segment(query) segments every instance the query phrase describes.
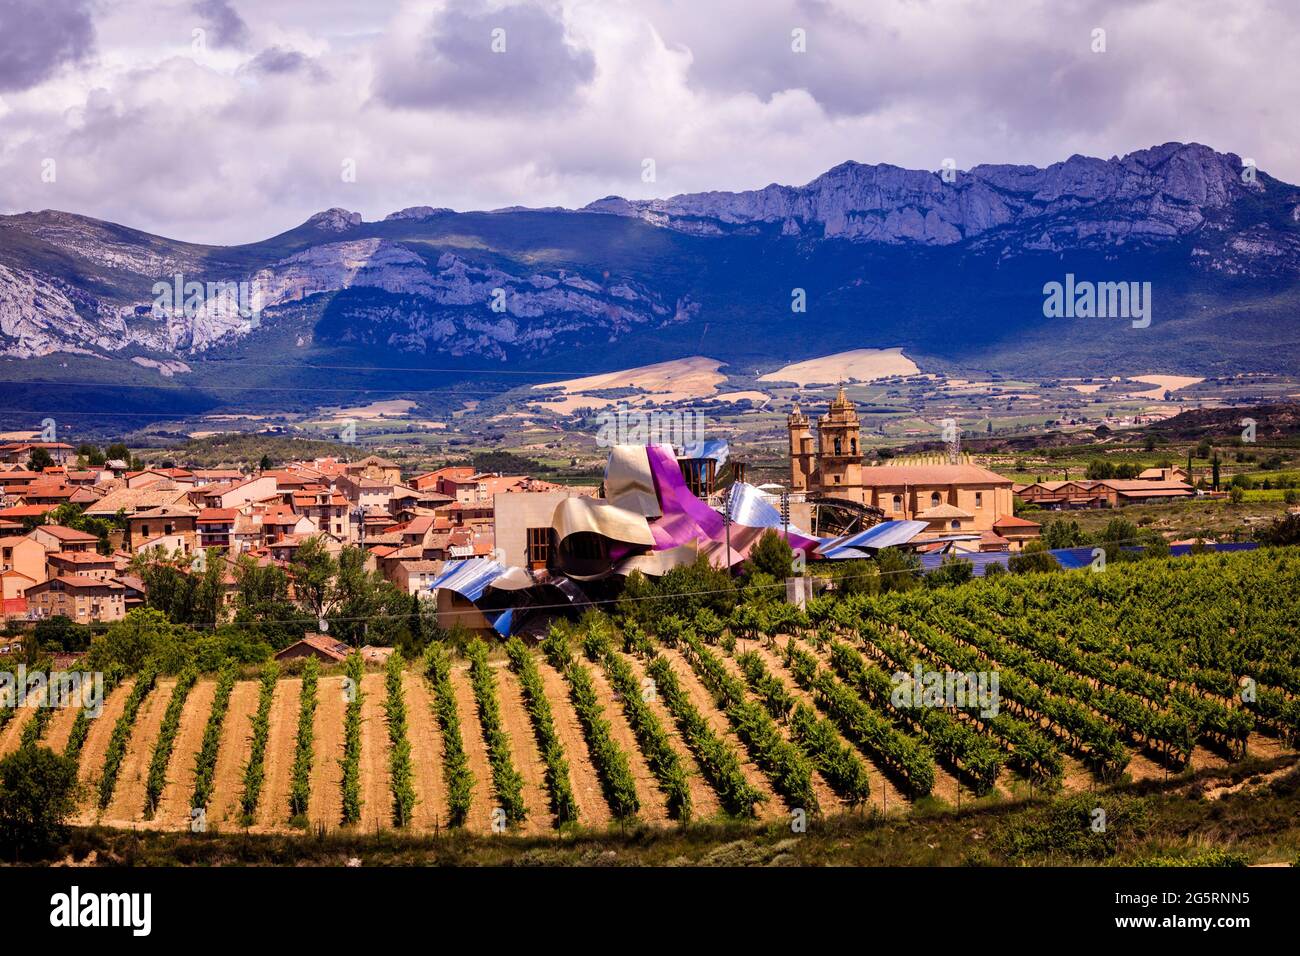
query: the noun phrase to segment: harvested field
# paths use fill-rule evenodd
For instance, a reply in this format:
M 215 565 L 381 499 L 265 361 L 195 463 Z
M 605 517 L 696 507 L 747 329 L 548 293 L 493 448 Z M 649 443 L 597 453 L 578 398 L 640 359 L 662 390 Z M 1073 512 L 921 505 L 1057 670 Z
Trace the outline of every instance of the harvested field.
M 465 827 L 475 832 L 486 833 L 491 832 L 493 808 L 498 805 L 492 787 L 492 776 L 481 724 L 477 711 L 467 667 L 458 666 L 452 668 L 450 677 L 455 693 L 455 699 L 460 720 L 463 745 L 470 770 L 474 777 L 470 808 Z
M 785 819 L 787 815 L 785 804 L 775 792 L 764 773 L 755 765 L 743 743 L 735 735 L 726 716 L 718 710 L 711 695 L 700 682 L 690 665 L 676 649 L 660 646 L 660 653 L 669 661 L 686 696 L 704 717 L 713 731 L 732 746 L 738 757 L 747 782 L 767 798 L 756 807 L 759 819 Z
M 115 724 L 123 712 L 126 701 L 134 685 L 134 680 L 126 680 L 108 696 L 100 716 L 90 721 L 88 732 L 80 755 L 80 782 L 87 792 L 83 800 L 84 806 L 93 808 L 94 802 L 90 792 L 92 785 L 97 783 L 102 772 L 108 744 Z
M 193 687 L 184 704 L 181 721 L 169 763 L 166 781 L 155 816 L 155 823 L 165 828 L 173 827 L 178 829 L 189 827 L 196 760 L 211 711 L 216 688 L 215 681 L 200 681 Z
M 406 697 L 413 780 L 417 801 L 413 812 L 412 827 L 418 830 L 437 829 L 446 823 L 447 813 L 444 779 L 442 764 L 442 739 L 433 710 L 433 700 L 427 681 L 412 671 L 407 671 L 403 680 Z
M 287 826 L 289 815 L 289 803 L 302 684 L 301 678 L 279 680 L 272 701 L 269 722 L 269 733 L 264 766 L 264 780 L 256 814 L 256 827 L 281 829 Z M 316 731 L 314 774 L 323 760 L 320 749 L 322 689 L 318 685 L 318 707 L 314 727 Z M 254 683 L 245 727 L 251 727 L 251 717 L 257 705 L 258 689 Z M 244 745 L 239 765 L 241 776 L 247 755 L 247 740 L 251 731 L 246 731 L 243 737 Z M 341 709 L 337 712 L 340 729 L 334 731 L 341 742 Z M 335 686 L 333 695 L 341 698 L 341 691 Z M 341 778 L 335 761 L 335 781 Z M 241 778 L 239 793 L 243 794 Z M 239 812 L 237 803 L 235 813 Z
M 239 681 L 232 688 L 229 708 L 223 725 L 213 779 L 213 788 L 208 807 L 209 824 L 238 824 L 241 816 L 240 802 L 243 790 L 243 770 L 247 759 L 252 719 L 257 706 L 258 684 L 252 681 Z
M 383 673 L 365 674 L 361 682 L 362 704 L 360 783 L 363 802 L 359 827 L 364 831 L 371 832 L 391 826 L 393 802 L 388 762 L 391 749 L 384 707 L 387 695 Z
M 579 719 L 568 694 L 567 684 L 562 675 L 539 657 L 537 664 L 547 698 L 551 704 L 557 733 L 561 739 L 570 768 L 571 785 L 578 810 L 579 823 L 585 827 L 600 828 L 608 826 L 613 818 L 603 793 Z
M 143 819 L 146 780 L 163 719 L 175 685 L 175 680 L 159 680 L 155 688 L 147 695 L 137 715 L 123 761 L 120 766 L 112 799 L 101 821 L 113 825 L 134 825 Z
M 24 727 L 35 718 L 38 708 L 30 706 L 23 706 L 17 708 L 15 713 L 0 732 L 0 758 L 18 749 Z
M 313 828 L 322 827 L 331 830 L 340 827 L 342 811 L 342 770 L 340 762 L 344 753 L 344 716 L 346 707 L 342 677 L 321 677 L 318 686 L 318 703 L 315 715 L 314 758 L 311 774 L 308 819 Z M 291 746 L 285 756 L 292 767 L 293 750 Z M 297 713 L 296 708 L 291 723 L 296 731 Z
M 523 795 L 528 816 L 520 830 L 525 833 L 545 833 L 552 829 L 553 818 L 545 782 L 545 766 L 541 757 L 522 695 L 518 679 L 507 667 L 495 667 L 495 673 L 503 728 L 510 738 L 513 763 L 523 779 Z
M 41 742 L 56 752 L 62 752 L 66 746 L 74 723 L 80 708 L 74 707 L 61 708 L 50 719 Z
M 656 694 L 646 703 L 656 715 L 672 741 L 674 749 L 679 755 L 690 776 L 690 786 L 694 820 L 705 820 L 718 816 L 723 812 L 715 792 L 703 775 L 690 747 L 682 737 L 675 720 L 661 699 Z M 624 656 L 642 686 L 648 678 L 642 659 L 631 655 Z
M 584 662 L 591 674 L 598 698 L 604 703 L 605 718 L 610 723 L 612 739 L 628 754 L 630 770 L 635 780 L 637 794 L 641 802 L 640 819 L 652 823 L 662 825 L 669 822 L 666 799 L 641 750 L 623 709 L 619 696 L 609 684 L 602 668 L 598 665 Z

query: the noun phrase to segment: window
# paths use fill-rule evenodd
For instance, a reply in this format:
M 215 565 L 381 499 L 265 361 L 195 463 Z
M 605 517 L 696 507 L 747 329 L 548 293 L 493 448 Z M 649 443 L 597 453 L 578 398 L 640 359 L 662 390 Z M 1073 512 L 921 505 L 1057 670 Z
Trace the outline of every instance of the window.
M 975 494 L 975 508 L 982 508 L 982 492 L 977 491 Z
M 953 519 L 950 526 L 952 530 L 960 530 L 960 521 L 957 519 Z
M 545 567 L 548 563 L 552 545 L 553 531 L 550 527 L 527 528 L 527 560 L 530 567 L 535 568 Z
M 930 507 L 938 507 L 941 501 L 940 496 L 938 492 L 933 492 L 930 497 Z
M 892 500 L 894 512 L 902 512 L 902 502 L 903 500 L 901 495 L 895 494 Z
M 850 449 L 852 454 L 857 455 L 857 442 L 855 438 L 850 440 Z
M 842 439 L 838 437 L 834 438 L 834 453 L 837 457 L 842 454 Z

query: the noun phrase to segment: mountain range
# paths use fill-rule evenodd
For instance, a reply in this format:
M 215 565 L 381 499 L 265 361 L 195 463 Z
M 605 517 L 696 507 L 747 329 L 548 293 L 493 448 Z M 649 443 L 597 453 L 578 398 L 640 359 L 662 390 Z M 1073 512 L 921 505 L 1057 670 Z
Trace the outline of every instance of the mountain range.
M 143 416 L 234 408 L 309 408 L 352 396 L 421 393 L 430 408 L 458 404 L 468 383 L 485 392 L 535 382 L 704 353 L 742 376 L 847 348 L 900 347 L 925 370 L 981 370 L 1031 376 L 1295 371 L 1300 354 L 1296 287 L 1300 274 L 1300 191 L 1235 156 L 1197 144 L 1170 143 L 1106 160 L 1077 156 L 1046 167 L 994 165 L 924 171 L 846 161 L 803 186 L 689 194 L 651 201 L 606 197 L 577 210 L 512 208 L 483 213 L 413 206 L 371 223 L 344 209 L 327 209 L 287 232 L 254 244 L 220 247 L 183 242 L 63 211 L 0 215 L 0 414 L 102 408 Z M 1108 318 L 1044 318 L 1044 286 L 1069 274 L 1084 282 L 1151 282 L 1153 321 L 1145 329 Z M 183 303 L 188 283 L 202 283 L 206 294 Z

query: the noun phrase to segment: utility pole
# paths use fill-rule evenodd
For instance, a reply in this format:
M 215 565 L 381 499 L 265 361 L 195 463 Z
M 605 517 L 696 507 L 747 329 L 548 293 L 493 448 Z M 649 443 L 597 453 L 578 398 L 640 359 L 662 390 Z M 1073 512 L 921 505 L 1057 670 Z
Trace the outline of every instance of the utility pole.
M 730 533 L 731 521 L 730 508 L 730 502 L 732 487 L 734 487 L 729 485 L 725 491 L 723 500 L 724 508 L 723 514 L 724 526 L 726 534 L 726 554 L 727 570 L 730 575 L 732 560 Z

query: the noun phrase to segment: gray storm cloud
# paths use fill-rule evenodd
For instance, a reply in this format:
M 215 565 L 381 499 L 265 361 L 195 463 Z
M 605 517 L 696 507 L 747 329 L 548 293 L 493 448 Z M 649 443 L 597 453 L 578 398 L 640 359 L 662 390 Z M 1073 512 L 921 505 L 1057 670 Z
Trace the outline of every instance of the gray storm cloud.
M 409 54 L 384 61 L 378 75 L 377 92 L 390 106 L 468 109 L 505 105 L 551 106 L 567 101 L 578 87 L 590 81 L 594 72 L 594 56 L 588 51 L 576 48 L 566 40 L 563 23 L 546 10 L 528 6 L 468 9 L 468 5 L 456 4 L 434 19 Z
M 27 89 L 49 78 L 63 65 L 74 63 L 87 55 L 95 45 L 89 0 L 5 0 L 0 5 L 0 93 Z

